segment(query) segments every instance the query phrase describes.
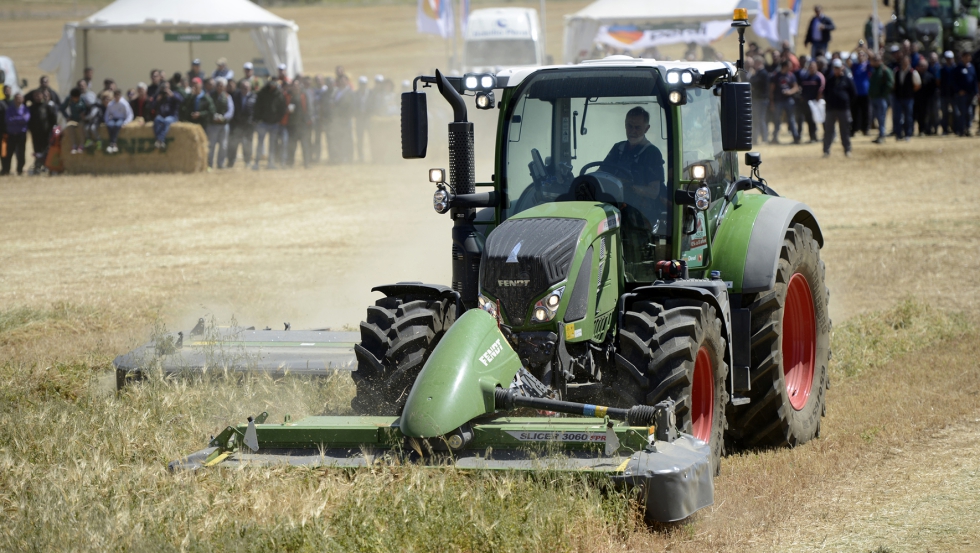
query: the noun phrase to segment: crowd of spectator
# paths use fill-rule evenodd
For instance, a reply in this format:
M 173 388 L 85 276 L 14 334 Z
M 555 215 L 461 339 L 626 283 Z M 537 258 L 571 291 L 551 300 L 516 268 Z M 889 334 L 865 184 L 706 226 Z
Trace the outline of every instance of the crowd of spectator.
M 864 35 L 852 51 L 831 50 L 831 32 L 836 29 L 832 21 L 817 5 L 804 41 L 810 48 L 809 56 L 797 56 L 785 42 L 780 50 L 761 51 L 756 43 L 749 44 L 746 59 L 747 76 L 752 86 L 755 143 L 779 144 L 779 129 L 785 124 L 796 145 L 803 141 L 804 123 L 809 142 L 818 142 L 821 129 L 824 155 L 828 157 L 838 129 L 845 154 L 850 156 L 852 139 L 858 132 L 865 136 L 875 133 L 874 143 L 883 144 L 889 135 L 900 141 L 909 141 L 914 136 L 950 135 L 969 136 L 978 96 L 977 72 L 972 63 L 973 51 L 920 53 L 919 45 L 908 41 L 874 49 L 874 21 L 870 18 Z
M 27 133 L 31 135 L 35 161 L 32 172 L 42 172 L 53 129 L 61 123 L 73 146 L 63 153 L 74 155 L 101 150 L 110 155 L 117 154 L 120 131 L 126 124 L 152 125 L 156 149 L 166 151 L 170 126 L 177 121 L 200 124 L 208 138 L 208 168 L 233 167 L 240 155 L 245 165 L 257 169 L 264 158 L 269 169 L 294 166 L 299 148 L 304 168 L 316 162 L 346 163 L 367 161 L 369 153 L 374 161 L 385 161 L 391 150 L 380 143 L 390 140 L 380 129 L 373 129 L 377 119 L 398 115 L 399 105 L 393 82 L 377 74 L 372 85 L 367 77 L 360 76 L 356 88 L 342 66 L 338 66 L 334 76 L 287 76 L 286 65 L 278 65 L 277 72 L 263 79 L 256 76 L 252 63 L 245 63 L 239 79 L 223 57 L 210 75 L 203 73 L 200 60 L 195 59 L 189 72 L 176 72 L 168 79 L 161 70 L 151 70 L 149 84 L 141 82 L 124 92 L 111 77 L 104 80 L 101 92 L 93 90 L 93 68 L 88 68 L 63 101 L 49 85 L 47 76 L 41 77 L 39 87 L 25 94 L 3 95 L 10 100 L 0 102 L 0 135 L 6 142 L 0 174 L 9 175 L 14 158 L 18 175 L 24 173 Z M 99 136 L 102 127 L 106 127 L 107 143 Z

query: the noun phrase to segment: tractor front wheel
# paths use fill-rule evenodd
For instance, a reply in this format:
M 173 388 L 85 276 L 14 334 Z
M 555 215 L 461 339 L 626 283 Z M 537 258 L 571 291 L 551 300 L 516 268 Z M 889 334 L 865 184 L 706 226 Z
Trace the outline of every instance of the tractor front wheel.
M 714 470 L 717 475 L 724 450 L 725 408 L 728 398 L 725 386 L 728 369 L 724 355 L 726 344 L 721 331 L 721 322 L 714 308 L 701 302 L 678 299 L 667 299 L 662 302 L 642 301 L 634 303 L 624 314 L 617 357 L 618 372 L 612 386 L 622 400 L 634 404 L 653 405 L 668 398 L 674 400 L 678 429 L 710 444 Z
M 455 305 L 447 299 L 429 297 L 419 294 L 384 297 L 367 309 L 367 320 L 360 325 L 361 342 L 354 347 L 358 367 L 352 374 L 357 392 L 351 403 L 353 410 L 359 414 L 384 415 L 399 415 L 418 375 L 432 351 L 455 320 Z
M 830 337 L 831 323 L 828 310 L 829 292 L 825 285 L 825 267 L 819 256 L 819 246 L 808 228 L 798 224 L 786 231 L 778 266 L 775 287 L 771 290 L 748 297 L 751 313 L 751 390 L 745 394 L 752 400 L 746 405 L 729 408 L 730 438 L 739 445 L 750 447 L 793 446 L 804 443 L 819 435 L 820 421 L 825 409 L 825 391 L 828 387 L 827 367 L 830 355 Z

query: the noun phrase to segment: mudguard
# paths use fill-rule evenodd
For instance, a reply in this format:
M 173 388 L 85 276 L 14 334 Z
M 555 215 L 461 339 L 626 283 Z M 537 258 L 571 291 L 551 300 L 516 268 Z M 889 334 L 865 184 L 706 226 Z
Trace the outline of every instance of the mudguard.
M 756 293 L 772 289 L 775 285 L 776 271 L 786 230 L 799 222 L 811 230 L 819 245 L 823 246 L 822 232 L 814 214 L 806 204 L 785 198 L 740 192 L 728 210 L 714 238 L 712 245 L 712 260 L 708 270 L 720 270 L 723 280 L 730 284 L 729 289 L 731 293 Z
M 498 327 L 495 318 L 481 309 L 470 309 L 451 326 L 425 363 L 407 399 L 400 422 L 401 433 L 409 437 L 428 438 L 442 436 L 479 416 L 495 411 L 494 391 L 496 387 L 508 387 L 521 367 L 520 360 Z

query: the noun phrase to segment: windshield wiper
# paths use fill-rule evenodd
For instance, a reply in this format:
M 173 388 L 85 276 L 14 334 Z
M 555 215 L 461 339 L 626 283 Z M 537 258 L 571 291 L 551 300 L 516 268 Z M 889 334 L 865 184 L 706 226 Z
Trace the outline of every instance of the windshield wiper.
M 588 130 L 585 126 L 586 122 L 587 113 L 590 100 L 590 98 L 586 97 L 583 112 L 583 119 L 580 132 L 584 137 L 587 134 Z M 595 101 L 599 101 L 597 96 Z

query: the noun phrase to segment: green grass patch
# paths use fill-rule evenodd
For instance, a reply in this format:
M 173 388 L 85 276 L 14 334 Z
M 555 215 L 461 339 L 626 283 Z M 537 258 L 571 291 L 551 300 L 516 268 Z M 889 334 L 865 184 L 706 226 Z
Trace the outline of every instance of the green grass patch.
M 964 315 L 942 311 L 913 298 L 907 298 L 894 307 L 888 310 L 863 314 L 834 327 L 832 342 L 833 358 L 830 369 L 835 376 L 854 377 L 867 370 L 877 368 L 900 356 L 945 340 L 960 336 L 974 329 L 976 324 Z

